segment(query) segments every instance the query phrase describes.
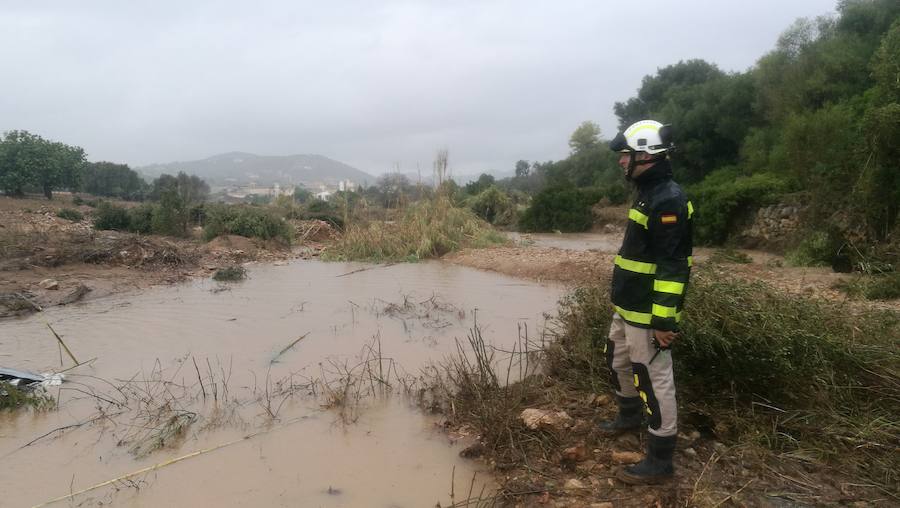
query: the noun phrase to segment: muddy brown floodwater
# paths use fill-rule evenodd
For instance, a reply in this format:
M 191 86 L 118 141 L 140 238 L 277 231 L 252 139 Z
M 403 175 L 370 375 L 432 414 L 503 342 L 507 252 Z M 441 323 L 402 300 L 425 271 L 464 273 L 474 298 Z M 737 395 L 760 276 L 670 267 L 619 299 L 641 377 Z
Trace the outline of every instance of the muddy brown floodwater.
M 49 390 L 59 401 L 58 411 L 0 413 L 0 506 L 31 506 L 197 452 L 201 453 L 56 503 L 60 506 L 244 506 L 419 507 L 449 504 L 452 478 L 457 502 L 469 490 L 476 464 L 457 457 L 466 440 L 455 440 L 438 428 L 438 418 L 422 413 L 407 394 L 417 393 L 420 373 L 456 351 L 456 337 L 464 341 L 476 315 L 486 341 L 500 349 L 511 350 L 527 324 L 531 340 L 540 337 L 545 313 L 554 311 L 563 287 L 529 282 L 439 262 L 387 266 L 299 261 L 280 265 L 250 265 L 248 280 L 226 286 L 207 280 L 108 297 L 0 323 L 0 365 L 40 372 L 60 369 L 61 352 L 45 324 L 50 323 L 80 360 L 97 359 L 68 373 L 67 383 Z M 488 472 L 476 476 L 474 491 L 491 488 Z M 392 396 L 384 396 L 386 382 L 392 386 Z

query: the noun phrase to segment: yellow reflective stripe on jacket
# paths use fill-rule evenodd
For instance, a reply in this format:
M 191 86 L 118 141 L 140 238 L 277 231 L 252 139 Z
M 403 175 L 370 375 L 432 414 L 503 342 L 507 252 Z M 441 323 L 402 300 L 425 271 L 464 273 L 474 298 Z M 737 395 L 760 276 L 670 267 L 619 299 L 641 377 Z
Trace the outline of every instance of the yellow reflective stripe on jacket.
M 630 311 L 622 308 L 618 306 L 614 306 L 616 312 L 623 318 L 628 321 L 636 323 L 649 325 L 652 319 L 652 315 L 648 313 L 639 312 L 635 311 Z
M 652 315 L 657 317 L 666 318 L 675 318 L 677 323 L 681 318 L 681 313 L 677 311 L 676 307 L 668 307 L 659 305 L 654 303 L 652 307 Z
M 687 259 L 687 263 L 688 267 L 692 267 L 693 263 L 693 258 L 692 256 L 688 256 Z
M 619 255 L 617 255 L 615 259 L 615 265 L 625 270 L 638 273 L 647 274 L 656 274 L 657 264 L 648 263 L 626 259 Z
M 694 209 L 692 204 L 689 200 L 687 203 L 688 216 L 689 220 L 692 216 L 694 212 Z
M 648 226 L 649 216 L 646 215 L 635 209 L 630 209 L 628 215 L 629 219 L 630 219 L 637 223 L 641 225 L 647 230 Z
M 654 280 L 654 291 L 673 294 L 680 295 L 684 293 L 684 283 L 670 281 L 660 280 Z

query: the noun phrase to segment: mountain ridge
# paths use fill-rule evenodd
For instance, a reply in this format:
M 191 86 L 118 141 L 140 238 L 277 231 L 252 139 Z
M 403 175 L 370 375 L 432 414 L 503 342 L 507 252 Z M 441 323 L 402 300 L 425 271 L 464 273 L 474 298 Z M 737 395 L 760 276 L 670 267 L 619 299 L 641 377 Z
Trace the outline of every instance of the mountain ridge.
M 260 155 L 248 152 L 233 151 L 213 155 L 204 159 L 153 164 L 135 168 L 139 173 L 149 178 L 154 178 L 164 173 L 176 174 L 180 171 L 196 175 L 211 184 L 220 185 L 249 185 L 270 186 L 277 183 L 283 186 L 300 184 L 308 187 L 318 185 L 335 185 L 342 180 L 350 180 L 358 184 L 375 182 L 376 177 L 349 165 L 319 154 L 267 155 Z

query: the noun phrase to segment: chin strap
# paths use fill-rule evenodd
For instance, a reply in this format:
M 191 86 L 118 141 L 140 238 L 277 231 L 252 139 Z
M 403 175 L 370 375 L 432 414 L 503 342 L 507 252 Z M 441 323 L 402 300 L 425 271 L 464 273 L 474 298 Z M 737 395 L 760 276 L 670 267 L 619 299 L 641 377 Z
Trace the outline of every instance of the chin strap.
M 665 152 L 658 154 L 656 154 L 651 158 L 639 161 L 635 159 L 636 151 L 629 151 L 629 159 L 628 168 L 625 177 L 627 181 L 632 181 L 632 172 L 639 166 L 655 163 L 659 161 L 664 160 L 667 156 Z

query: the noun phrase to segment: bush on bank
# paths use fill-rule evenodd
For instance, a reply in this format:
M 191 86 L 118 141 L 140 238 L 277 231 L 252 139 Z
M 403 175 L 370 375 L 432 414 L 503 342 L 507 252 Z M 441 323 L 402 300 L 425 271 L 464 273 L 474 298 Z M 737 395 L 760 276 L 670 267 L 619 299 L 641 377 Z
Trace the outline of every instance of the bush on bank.
M 598 189 L 590 188 L 564 187 L 550 187 L 539 192 L 534 198 L 531 205 L 523 214 L 519 222 L 520 230 L 528 232 L 550 232 L 554 231 L 569 232 L 577 232 L 586 231 L 591 228 L 593 221 L 591 206 L 599 201 L 603 197 Z
M 205 209 L 205 221 L 203 232 L 205 240 L 211 240 L 220 235 L 231 234 L 259 238 L 265 240 L 276 239 L 289 243 L 292 239 L 292 230 L 290 225 L 270 210 L 252 206 L 234 205 L 207 205 Z

